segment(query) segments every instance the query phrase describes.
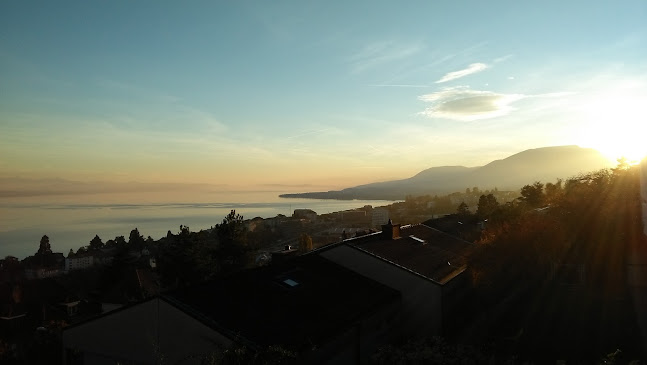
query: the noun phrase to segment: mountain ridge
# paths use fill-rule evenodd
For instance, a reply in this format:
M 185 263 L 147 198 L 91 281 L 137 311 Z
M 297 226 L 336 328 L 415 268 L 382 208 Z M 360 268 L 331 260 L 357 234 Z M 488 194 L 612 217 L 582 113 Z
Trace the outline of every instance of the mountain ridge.
M 502 159 L 492 161 L 482 166 L 473 167 L 457 166 L 437 166 L 428 168 L 408 178 L 365 184 L 336 191 L 287 194 L 279 195 L 284 198 L 347 199 L 373 199 L 400 200 L 409 195 L 444 194 L 476 186 L 487 189 L 496 187 L 501 190 L 516 190 L 535 181 L 552 182 L 559 178 L 565 179 L 580 174 L 612 166 L 610 162 L 597 150 L 573 145 L 536 148 L 525 150 Z

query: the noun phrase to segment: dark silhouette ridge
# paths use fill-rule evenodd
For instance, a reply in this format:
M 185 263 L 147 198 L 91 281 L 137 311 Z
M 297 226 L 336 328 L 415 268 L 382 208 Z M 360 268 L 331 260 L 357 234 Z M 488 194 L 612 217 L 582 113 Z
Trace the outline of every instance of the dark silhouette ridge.
M 485 188 L 496 188 L 504 190 L 517 190 L 530 181 L 553 181 L 559 178 L 566 178 L 590 171 L 611 166 L 610 162 L 600 154 L 597 150 L 575 146 L 558 146 L 526 150 L 501 160 L 496 160 L 480 167 L 449 166 L 433 167 L 422 171 L 412 177 L 406 179 L 366 184 L 337 191 L 284 194 L 280 197 L 289 198 L 347 199 L 403 199 L 408 195 L 445 194 L 461 190 L 466 187 L 479 186 Z

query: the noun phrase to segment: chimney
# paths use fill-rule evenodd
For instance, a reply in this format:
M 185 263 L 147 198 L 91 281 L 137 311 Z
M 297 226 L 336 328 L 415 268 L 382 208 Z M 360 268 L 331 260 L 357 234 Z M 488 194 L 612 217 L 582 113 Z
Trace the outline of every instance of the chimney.
M 388 222 L 386 225 L 382 225 L 382 238 L 386 240 L 393 240 L 399 238 L 400 238 L 400 228 L 401 224 L 398 224 L 394 225 L 391 220 L 390 218 Z

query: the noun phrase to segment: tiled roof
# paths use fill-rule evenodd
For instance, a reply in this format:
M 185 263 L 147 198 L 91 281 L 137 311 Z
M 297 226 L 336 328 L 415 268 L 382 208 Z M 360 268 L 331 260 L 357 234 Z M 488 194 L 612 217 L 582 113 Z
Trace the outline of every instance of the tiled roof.
M 241 272 L 227 278 L 167 294 L 166 299 L 204 323 L 224 332 L 229 336 L 233 334 L 258 345 L 316 346 L 354 325 L 356 321 L 369 315 L 383 306 L 399 300 L 399 292 L 365 277 L 316 255 L 304 255 L 284 263 Z
M 355 240 L 345 241 L 350 245 L 421 275 L 438 283 L 443 284 L 465 269 L 467 261 L 466 257 L 473 248 L 473 244 L 427 226 L 421 224 L 417 225 L 402 226 L 400 230 L 400 238 L 390 239 L 379 233 Z

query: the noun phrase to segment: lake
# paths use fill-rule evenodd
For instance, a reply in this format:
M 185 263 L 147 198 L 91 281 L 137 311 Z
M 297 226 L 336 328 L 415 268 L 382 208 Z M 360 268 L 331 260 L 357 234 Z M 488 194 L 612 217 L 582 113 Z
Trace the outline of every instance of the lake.
M 104 242 L 122 234 L 127 239 L 131 229 L 137 228 L 144 237 L 161 238 L 169 231 L 177 234 L 180 225 L 189 226 L 192 232 L 207 229 L 219 223 L 233 209 L 247 220 L 256 217 L 269 218 L 281 214 L 290 216 L 295 209 L 307 208 L 323 214 L 371 205 L 375 207 L 391 204 L 393 201 L 375 200 L 344 200 L 288 199 L 278 197 L 279 192 L 238 192 L 223 194 L 201 194 L 192 197 L 182 196 L 183 202 L 173 202 L 174 197 L 142 194 L 127 194 L 104 196 L 99 194 L 66 196 L 17 198 L 0 203 L 0 257 L 11 255 L 22 259 L 36 252 L 42 235 L 48 235 L 53 252 L 67 253 L 87 244 L 97 233 Z

